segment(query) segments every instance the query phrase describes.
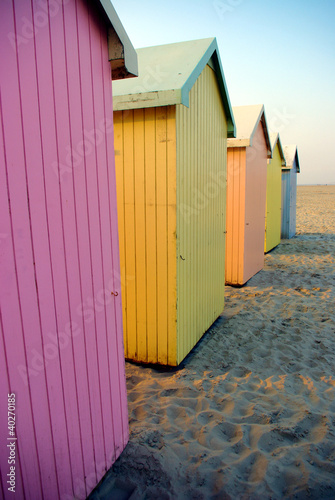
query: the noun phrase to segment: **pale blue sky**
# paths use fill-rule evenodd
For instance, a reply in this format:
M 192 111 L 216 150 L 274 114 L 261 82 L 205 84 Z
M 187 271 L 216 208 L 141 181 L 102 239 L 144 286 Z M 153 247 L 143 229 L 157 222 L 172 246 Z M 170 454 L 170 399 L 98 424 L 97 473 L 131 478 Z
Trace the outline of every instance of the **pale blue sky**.
M 161 2 L 156 0 L 111 0 L 135 48 L 216 36 L 232 106 L 264 103 L 269 126 L 274 132 L 279 130 L 283 144 L 297 143 L 300 160 L 301 172 L 298 176 L 298 184 L 316 184 L 335 183 L 335 0 L 166 0 Z

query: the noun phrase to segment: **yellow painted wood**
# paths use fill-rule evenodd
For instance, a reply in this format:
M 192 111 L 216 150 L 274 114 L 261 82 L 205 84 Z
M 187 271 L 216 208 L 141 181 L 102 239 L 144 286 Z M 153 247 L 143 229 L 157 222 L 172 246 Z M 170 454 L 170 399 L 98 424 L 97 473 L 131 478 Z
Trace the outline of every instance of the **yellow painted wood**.
M 124 269 L 122 277 L 122 293 L 125 354 L 128 359 L 144 362 L 177 365 L 176 354 L 176 130 L 174 105 L 156 108 L 140 109 L 114 112 L 116 163 L 116 171 L 121 269 Z
M 155 108 L 149 108 L 145 110 L 145 135 L 144 139 L 145 155 L 145 170 L 146 174 L 145 179 L 146 201 L 145 210 L 146 208 L 146 230 L 147 252 L 146 280 L 147 288 L 147 303 L 146 307 L 147 313 L 147 344 L 148 354 L 147 358 L 149 362 L 157 362 L 157 277 L 156 273 L 157 261 L 157 227 L 156 220 L 157 216 L 156 197 L 156 152 L 154 147 L 156 139 L 156 113 Z
M 176 248 L 176 240 L 177 236 L 176 229 L 176 111 L 175 107 L 170 106 L 166 108 L 167 112 L 166 120 L 167 128 L 167 224 L 167 231 L 168 261 L 167 265 L 168 287 L 168 306 L 167 310 L 168 316 L 168 332 L 167 365 L 174 365 L 178 363 L 177 354 L 177 273 Z
M 190 92 L 190 104 L 189 109 L 181 105 L 177 105 L 177 305 L 178 364 L 185 357 L 223 310 L 224 306 L 225 260 L 225 230 L 227 155 L 227 124 L 214 71 L 207 65 Z
M 266 203 L 265 235 L 264 247 L 264 251 L 268 252 L 280 243 L 281 235 L 281 184 L 282 160 L 277 142 L 273 152 L 273 157 L 271 161 L 267 166 L 267 180 Z
M 134 148 L 134 155 L 136 155 L 136 164 L 134 164 L 134 212 L 135 234 L 135 245 L 134 249 L 135 253 L 136 297 L 136 332 L 146 331 L 146 244 L 145 193 L 145 161 L 144 138 L 144 109 L 138 109 L 133 111 L 134 134 L 133 138 Z M 140 359 L 147 355 L 147 335 L 137 335 L 137 352 Z
M 191 90 L 189 109 L 182 105 L 119 111 L 114 111 L 118 215 L 120 242 L 120 258 L 122 273 L 122 291 L 125 350 L 126 358 L 142 362 L 176 365 L 180 363 L 223 310 L 225 277 L 225 239 L 227 124 L 215 72 L 207 65 Z

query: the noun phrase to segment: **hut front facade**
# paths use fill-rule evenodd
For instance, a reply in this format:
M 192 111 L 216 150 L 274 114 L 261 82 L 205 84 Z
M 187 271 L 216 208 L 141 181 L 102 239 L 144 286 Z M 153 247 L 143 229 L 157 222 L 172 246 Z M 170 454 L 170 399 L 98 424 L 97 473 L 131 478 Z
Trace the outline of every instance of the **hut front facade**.
M 274 248 L 280 243 L 281 235 L 281 195 L 282 188 L 281 184 L 282 174 L 282 170 L 286 165 L 282 146 L 279 134 L 270 134 L 270 138 L 272 154 L 272 159 L 268 159 L 267 172 L 266 206 L 265 233 L 264 249 L 265 253 L 268 252 Z
M 300 167 L 297 146 L 295 145 L 286 145 L 283 147 L 286 165 L 282 170 L 282 211 L 281 234 L 281 238 L 286 239 L 292 238 L 296 233 L 296 206 L 297 184 L 297 175 L 300 171 Z
M 0 369 L 1 405 L 12 411 L 10 423 L 6 411 L 1 411 L 0 464 L 1 476 L 0 485 L 1 499 L 85 499 L 124 448 L 128 440 L 128 418 L 122 331 L 122 312 L 119 276 L 119 262 L 111 90 L 111 70 L 116 78 L 137 73 L 137 56 L 110 2 L 106 1 L 69 0 L 41 8 L 37 2 L 10 0 L 2 3 L 0 20 L 1 44 L 0 161 L 0 246 L 0 308 Z
M 227 200 L 226 255 L 225 259 L 226 275 L 225 279 L 227 284 L 240 286 L 247 282 L 251 277 L 263 268 L 264 262 L 264 244 L 267 166 L 267 161 L 271 156 L 271 147 L 267 124 L 263 105 L 232 107 L 236 123 L 236 138 L 228 139 L 227 164 Z
M 116 164 L 121 271 L 125 352 L 126 358 L 146 363 L 157 363 L 165 365 L 178 365 L 220 314 L 224 306 L 224 274 L 226 169 L 227 136 L 234 137 L 234 121 L 215 38 L 141 49 L 137 51 L 140 77 L 132 81 L 117 82 L 113 83 Z

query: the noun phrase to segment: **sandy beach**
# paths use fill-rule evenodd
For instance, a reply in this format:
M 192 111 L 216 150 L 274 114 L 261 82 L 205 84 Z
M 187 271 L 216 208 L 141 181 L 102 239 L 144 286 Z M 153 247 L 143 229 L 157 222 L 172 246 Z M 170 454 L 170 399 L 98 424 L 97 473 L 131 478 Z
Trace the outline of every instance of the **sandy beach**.
M 91 495 L 90 499 L 137 500 L 147 499 L 162 500 L 292 499 L 335 499 L 335 306 L 335 186 L 297 186 L 297 235 L 290 240 L 285 240 L 265 257 L 265 268 L 240 288 L 226 287 L 225 310 L 178 369 L 162 369 L 126 363 L 130 429 L 129 444 L 96 491 Z

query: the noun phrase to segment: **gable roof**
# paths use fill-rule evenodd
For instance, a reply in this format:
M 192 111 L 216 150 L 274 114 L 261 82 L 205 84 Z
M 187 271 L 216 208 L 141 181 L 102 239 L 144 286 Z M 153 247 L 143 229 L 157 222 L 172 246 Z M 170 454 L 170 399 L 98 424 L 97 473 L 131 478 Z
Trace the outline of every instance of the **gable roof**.
M 298 173 L 300 173 L 300 167 L 298 154 L 298 150 L 296 145 L 284 145 L 283 149 L 286 162 L 286 169 L 292 169 L 294 164 L 294 161 L 296 161 L 296 168 Z
M 272 157 L 276 145 L 278 142 L 278 147 L 279 151 L 282 161 L 282 165 L 283 169 L 286 165 L 286 162 L 284 154 L 283 147 L 281 143 L 280 137 L 279 133 L 270 133 L 270 140 Z
M 113 83 L 113 100 L 114 110 L 119 110 L 181 104 L 189 107 L 189 92 L 207 64 L 215 71 L 228 124 L 228 137 L 235 137 L 235 123 L 224 75 L 217 44 L 216 38 L 203 39 L 144 48 L 137 50 L 139 69 L 139 77 L 134 80 L 128 80 Z
M 98 3 L 102 8 L 109 25 L 108 36 L 108 42 L 109 60 L 111 64 L 112 74 L 112 79 L 116 80 L 119 79 L 132 77 L 138 75 L 138 69 L 137 54 L 110 0 L 98 0 Z
M 261 103 L 260 105 L 238 106 L 234 106 L 233 111 L 236 123 L 236 138 L 228 140 L 227 147 L 245 147 L 252 146 L 254 136 L 260 121 L 262 124 L 266 143 L 268 151 L 268 158 L 272 158 L 272 151 L 264 107 Z

